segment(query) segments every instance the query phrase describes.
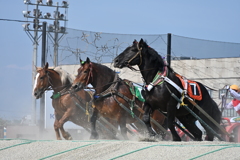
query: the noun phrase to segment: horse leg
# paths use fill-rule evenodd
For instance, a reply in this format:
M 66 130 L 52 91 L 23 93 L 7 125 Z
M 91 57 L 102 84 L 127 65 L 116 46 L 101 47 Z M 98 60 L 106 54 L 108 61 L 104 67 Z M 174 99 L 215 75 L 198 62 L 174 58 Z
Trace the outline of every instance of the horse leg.
M 206 135 L 205 140 L 208 141 L 213 141 L 214 139 L 214 134 L 200 122 L 201 126 L 202 125 L 206 132 Z M 204 117 L 206 116 L 202 116 L 201 119 L 207 124 L 208 124 L 210 128 L 211 128 L 216 131 L 217 130 L 218 132 L 218 129 L 216 129 L 215 125 L 210 125 L 211 124 L 213 123 L 206 118 Z
M 157 110 L 155 110 L 152 114 L 152 118 L 165 129 L 167 130 L 167 120 L 164 115 Z M 164 140 L 166 137 L 166 133 L 159 128 L 155 123 L 151 123 L 152 127 L 159 136 L 162 136 L 160 137 Z
M 90 139 L 98 139 L 99 136 L 96 130 L 96 122 L 98 114 L 98 110 L 95 108 L 94 107 L 93 113 L 90 120 L 91 124 L 91 134 Z
M 181 141 L 181 139 L 177 132 L 176 131 L 174 123 L 175 123 L 176 108 L 174 107 L 167 107 L 167 125 L 170 130 L 170 131 L 172 135 L 172 140 L 175 141 Z M 174 106 L 176 105 L 170 104 L 168 105 L 170 106 Z
M 221 118 L 221 114 L 220 110 L 219 110 L 217 105 L 212 99 L 207 101 L 205 98 L 205 101 L 200 101 L 203 103 L 198 105 L 203 106 L 204 106 L 206 112 L 219 124 L 220 124 Z M 217 133 L 221 132 L 220 131 L 218 127 L 202 113 L 200 113 L 199 116 L 205 123 Z M 205 140 L 208 141 L 213 141 L 215 136 L 209 129 L 202 124 L 201 124 L 205 130 L 206 131 L 206 135 Z M 211 102 L 211 103 L 209 102 L 210 100 Z
M 70 134 L 64 130 L 63 126 L 65 122 L 67 122 L 69 118 L 70 117 L 72 112 L 73 112 L 72 108 L 68 108 L 61 118 L 59 119 L 58 123 L 55 124 L 58 125 L 58 129 L 59 128 L 61 132 L 63 137 L 67 140 L 72 140 L 72 138 Z M 57 116 L 58 118 L 60 117 L 58 116 Z
M 151 109 L 149 105 L 150 104 L 144 103 L 143 107 L 144 111 L 144 113 L 142 119 L 146 126 L 148 131 L 149 136 L 151 137 L 156 135 L 151 126 L 150 119 Z
M 56 136 L 57 141 L 58 140 L 62 140 L 60 134 L 58 124 L 59 123 L 57 119 L 58 118 L 55 118 L 54 127 L 55 132 Z
M 122 135 L 125 140 L 128 140 L 127 133 L 126 120 L 126 118 L 121 118 L 120 122 L 119 123 L 120 128 L 121 132 Z
M 196 121 L 196 120 L 191 114 L 187 114 L 189 115 L 178 117 L 177 117 L 178 119 L 184 126 L 194 137 L 195 139 L 192 140 L 196 141 L 202 141 L 202 131 L 197 127 L 195 123 Z
M 60 127 L 60 130 L 62 134 L 63 137 L 67 140 L 72 140 L 72 138 L 70 134 L 68 132 L 64 130 L 63 125 Z
M 177 132 L 176 133 L 174 122 L 175 124 L 175 117 L 173 116 L 174 117 L 170 117 L 168 116 L 167 120 L 168 124 L 168 128 L 170 129 L 172 136 L 172 140 L 175 141 L 181 141 L 181 139 Z

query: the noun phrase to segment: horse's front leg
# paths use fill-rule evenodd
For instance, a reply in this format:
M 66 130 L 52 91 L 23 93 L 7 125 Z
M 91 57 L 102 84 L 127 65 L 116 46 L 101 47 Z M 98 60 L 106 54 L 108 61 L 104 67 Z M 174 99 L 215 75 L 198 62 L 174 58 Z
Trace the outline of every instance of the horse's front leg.
M 55 132 L 57 141 L 58 140 L 62 140 L 60 135 L 59 128 L 59 120 L 58 119 L 59 117 L 56 113 L 55 111 L 55 117 L 54 128 Z
M 73 109 L 72 108 L 68 108 L 61 118 L 60 119 L 58 125 L 59 128 L 61 132 L 63 137 L 67 140 L 72 140 L 72 138 L 70 134 L 64 130 L 63 126 L 65 122 L 67 122 L 72 113 L 73 113 Z
M 142 119 L 146 126 L 148 131 L 149 136 L 151 137 L 156 135 L 151 126 L 150 119 L 151 109 L 149 104 L 145 102 L 144 101 L 143 110 L 144 108 L 144 113 Z
M 176 133 L 175 124 L 175 118 L 176 108 L 172 108 L 168 107 L 167 110 L 167 125 L 171 132 L 172 136 L 172 140 L 175 141 L 181 141 L 181 139 L 177 132 Z M 176 105 L 172 105 L 170 106 L 174 106 Z
M 127 133 L 126 120 L 126 118 L 124 117 L 122 117 L 119 122 L 119 124 L 121 132 L 122 135 L 125 140 L 128 140 Z
M 95 107 L 93 110 L 93 113 L 90 120 L 91 124 L 91 134 L 90 139 L 98 139 L 99 137 L 99 136 L 96 130 L 96 122 L 98 115 L 98 111 Z

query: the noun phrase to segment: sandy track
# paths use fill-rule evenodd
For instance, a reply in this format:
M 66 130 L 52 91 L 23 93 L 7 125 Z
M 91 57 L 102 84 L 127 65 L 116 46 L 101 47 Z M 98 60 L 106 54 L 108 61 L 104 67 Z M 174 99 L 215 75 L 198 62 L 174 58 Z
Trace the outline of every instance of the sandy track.
M 109 140 L 100 140 L 78 141 L 72 141 L 40 140 L 18 140 L 10 139 L 8 140 L 0 140 L 0 159 L 9 160 L 23 159 L 24 160 L 47 159 L 57 159 L 55 160 L 64 159 L 68 159 L 77 160 L 81 159 L 86 160 L 101 160 L 116 159 L 121 160 L 125 159 L 130 160 L 144 160 L 149 159 L 178 160 L 195 159 L 204 160 L 209 159 L 216 160 L 214 159 L 223 160 L 240 160 L 240 143 L 218 142 L 220 141 L 208 142 L 205 141 L 201 142 L 172 142 L 168 141 L 152 142 L 133 141 Z

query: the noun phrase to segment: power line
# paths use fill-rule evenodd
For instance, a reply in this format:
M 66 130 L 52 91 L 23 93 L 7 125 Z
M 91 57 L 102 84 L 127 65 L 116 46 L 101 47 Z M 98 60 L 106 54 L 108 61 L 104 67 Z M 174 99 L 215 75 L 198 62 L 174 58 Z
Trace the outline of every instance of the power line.
M 34 22 L 28 21 L 17 20 L 11 19 L 0 19 L 0 21 L 8 21 L 21 22 L 33 23 Z

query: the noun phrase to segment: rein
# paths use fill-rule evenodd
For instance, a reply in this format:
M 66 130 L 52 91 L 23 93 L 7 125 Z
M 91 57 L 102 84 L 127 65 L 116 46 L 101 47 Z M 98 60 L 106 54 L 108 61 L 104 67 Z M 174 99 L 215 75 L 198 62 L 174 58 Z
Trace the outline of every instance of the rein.
M 94 89 L 104 88 L 102 87 L 106 86 L 110 84 L 113 84 L 119 82 L 119 80 L 118 80 L 108 83 L 105 85 L 97 87 L 86 87 L 86 89 L 93 89 L 96 90 Z
M 147 71 L 152 70 L 157 68 L 153 68 L 141 70 L 139 69 L 140 70 L 133 68 L 135 67 L 130 66 L 132 65 L 127 64 L 127 67 L 133 71 L 141 71 L 139 72 L 143 71 Z

